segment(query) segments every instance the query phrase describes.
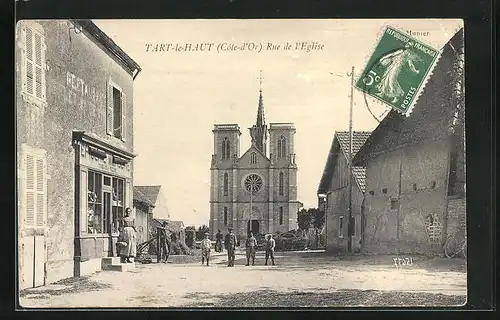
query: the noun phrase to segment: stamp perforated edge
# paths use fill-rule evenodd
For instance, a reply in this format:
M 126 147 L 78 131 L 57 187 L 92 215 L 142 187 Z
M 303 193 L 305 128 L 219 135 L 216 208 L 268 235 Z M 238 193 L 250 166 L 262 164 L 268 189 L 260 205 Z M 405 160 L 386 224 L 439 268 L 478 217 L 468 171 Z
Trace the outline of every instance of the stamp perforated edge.
M 406 112 L 404 112 L 390 105 L 382 100 L 366 94 L 363 89 L 360 88 L 355 85 L 354 87 L 358 90 L 363 93 L 367 100 L 379 104 L 396 111 L 401 114 L 407 117 L 410 115 L 424 90 L 430 77 L 433 73 L 434 69 L 441 57 L 443 49 L 438 49 L 416 38 L 401 30 L 406 30 L 398 24 L 388 24 L 383 25 L 377 33 L 376 39 L 372 45 L 372 50 L 365 57 L 365 65 L 354 83 L 358 83 L 363 75 L 368 63 L 374 52 L 388 28 L 391 28 L 406 36 L 414 41 L 426 46 L 436 51 L 436 55 L 427 72 L 420 84 L 415 95 L 414 95 L 410 104 Z

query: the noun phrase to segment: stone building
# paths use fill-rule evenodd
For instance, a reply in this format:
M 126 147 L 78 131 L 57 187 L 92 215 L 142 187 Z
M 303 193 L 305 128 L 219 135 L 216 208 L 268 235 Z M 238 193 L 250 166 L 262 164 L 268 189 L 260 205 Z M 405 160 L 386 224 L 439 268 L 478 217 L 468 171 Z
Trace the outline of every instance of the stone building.
M 319 206 L 324 208 L 325 212 L 326 240 L 326 250 L 330 252 L 347 251 L 349 220 L 349 209 L 348 180 L 350 175 L 348 163 L 349 153 L 349 132 L 342 131 L 335 133 L 318 189 L 317 193 Z M 352 215 L 353 219 L 352 250 L 360 250 L 363 228 L 362 207 L 365 188 L 365 168 L 361 166 L 353 166 L 351 179 L 352 191 Z M 353 156 L 358 152 L 369 136 L 372 132 L 358 131 L 352 133 L 352 152 Z
M 150 239 L 150 235 L 149 231 L 152 219 L 153 219 L 153 213 L 155 205 L 147 196 L 143 194 L 137 186 L 134 186 L 133 191 L 133 209 L 135 214 L 134 225 L 136 229 L 137 233 L 137 244 L 140 244 Z
M 122 222 L 125 207 L 132 207 L 133 157 L 133 81 L 141 69 L 135 62 L 90 20 L 25 20 L 18 22 L 16 30 L 16 57 L 17 175 L 18 205 L 19 281 L 20 288 L 35 287 L 64 278 L 83 275 L 101 269 L 101 258 L 114 255 L 118 228 Z
M 444 46 L 441 57 L 411 114 L 406 118 L 393 110 L 386 116 L 353 159 L 353 165 L 366 166 L 366 176 L 365 209 L 366 213 L 365 244 L 365 251 L 421 253 L 440 252 L 448 234 L 452 233 L 465 224 L 465 151 L 464 122 L 463 73 L 457 69 L 463 68 L 463 28 Z
M 264 110 L 262 92 L 260 90 L 256 124 L 249 128 L 252 141 L 251 147 L 240 156 L 240 127 L 236 124 L 216 124 L 213 131 L 214 139 L 214 152 L 211 165 L 210 219 L 209 228 L 213 238 L 219 228 L 224 234 L 231 226 L 239 238 L 244 237 L 250 230 L 256 234 L 279 232 L 284 232 L 297 228 L 297 212 L 299 204 L 297 200 L 297 166 L 295 161 L 294 144 L 294 137 L 296 130 L 293 123 L 271 123 L 268 128 L 264 118 Z

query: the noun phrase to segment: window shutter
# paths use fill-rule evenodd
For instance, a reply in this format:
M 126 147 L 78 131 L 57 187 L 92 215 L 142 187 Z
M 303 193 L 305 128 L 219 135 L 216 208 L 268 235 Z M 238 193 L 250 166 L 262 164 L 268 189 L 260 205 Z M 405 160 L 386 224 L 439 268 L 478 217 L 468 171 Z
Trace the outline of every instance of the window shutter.
M 107 103 L 106 124 L 106 128 L 107 134 L 112 135 L 113 135 L 113 88 L 112 84 L 108 81 L 107 86 Z
M 35 222 L 35 158 L 31 155 L 26 155 L 25 169 L 26 171 L 26 183 L 25 187 L 26 193 L 26 213 L 25 220 L 26 226 L 34 226 Z
M 45 163 L 44 158 L 37 158 L 36 161 L 36 220 L 36 227 L 44 227 L 45 213 Z
M 34 41 L 33 32 L 30 28 L 26 27 L 25 34 L 26 38 L 25 39 L 25 45 L 26 67 L 26 91 L 30 94 L 34 94 L 34 83 L 33 70 L 34 66 L 33 59 L 33 43 Z
M 80 175 L 80 231 L 83 232 L 87 232 L 87 214 L 88 188 L 88 184 L 87 171 L 83 170 L 81 170 Z
M 41 40 L 41 67 L 42 71 L 41 78 L 41 97 L 44 102 L 46 99 L 46 74 L 47 66 L 45 56 L 46 50 L 46 46 L 44 37 L 42 35 Z
M 125 142 L 126 140 L 126 127 L 127 129 L 126 122 L 126 115 L 127 111 L 126 104 L 126 95 L 123 91 L 122 93 L 121 106 L 121 117 L 122 115 L 121 124 L 121 140 Z
M 34 49 L 34 58 L 35 64 L 34 62 L 35 70 L 35 95 L 36 97 L 41 99 L 42 97 L 42 39 L 41 35 L 35 32 L 34 35 L 35 44 Z

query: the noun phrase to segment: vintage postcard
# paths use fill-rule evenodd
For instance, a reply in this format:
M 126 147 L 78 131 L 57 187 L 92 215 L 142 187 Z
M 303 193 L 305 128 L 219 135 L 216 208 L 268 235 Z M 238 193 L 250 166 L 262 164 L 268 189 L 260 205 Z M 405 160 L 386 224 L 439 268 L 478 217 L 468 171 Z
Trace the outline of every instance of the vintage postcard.
M 22 20 L 16 24 L 17 195 L 17 278 L 19 308 L 249 308 L 437 306 L 460 306 L 467 302 L 467 259 L 465 163 L 464 23 L 457 19 L 235 19 L 185 20 Z

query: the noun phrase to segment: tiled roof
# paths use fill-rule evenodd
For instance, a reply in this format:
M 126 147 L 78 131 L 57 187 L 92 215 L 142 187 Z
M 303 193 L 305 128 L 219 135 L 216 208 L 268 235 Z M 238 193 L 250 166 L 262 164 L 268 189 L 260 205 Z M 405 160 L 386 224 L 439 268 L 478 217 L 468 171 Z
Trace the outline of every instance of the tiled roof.
M 339 152 L 335 149 L 337 144 L 334 142 L 337 141 L 343 154 L 347 159 L 349 151 L 349 131 L 340 131 L 335 133 L 327 161 L 320 184 L 318 189 L 318 193 L 326 192 L 326 188 L 330 181 L 333 174 L 336 156 Z M 361 148 L 371 134 L 371 131 L 353 131 L 352 136 L 352 156 L 354 156 Z M 361 191 L 364 192 L 365 188 L 365 169 L 361 166 L 353 166 L 353 174 L 358 185 Z
M 352 137 L 352 157 L 354 157 L 364 144 L 371 134 L 371 131 L 354 131 Z M 364 192 L 365 190 L 365 168 L 361 166 L 353 166 L 353 174 L 358 185 L 361 191 Z M 349 131 L 339 131 L 341 132 L 336 132 L 336 136 L 339 142 L 341 148 L 345 156 L 347 157 L 349 152 Z
M 353 173 L 361 191 L 364 193 L 365 191 L 365 179 L 366 169 L 363 167 L 357 166 L 353 166 Z
M 154 207 L 155 205 L 147 196 L 143 194 L 137 186 L 134 186 L 133 191 L 133 200 L 139 202 L 149 205 L 149 206 Z
M 153 185 L 151 186 L 134 186 L 134 190 L 136 190 L 136 189 L 141 192 L 144 196 L 148 198 L 151 203 L 156 204 L 157 198 L 160 191 L 161 186 L 159 185 Z
M 164 221 L 167 221 L 167 230 L 174 232 L 181 231 L 183 228 L 183 222 L 181 221 L 170 221 L 172 220 L 154 218 L 151 223 L 151 227 L 153 230 L 157 228 L 158 227 L 162 227 Z M 181 223 L 182 225 L 182 226 L 180 225 Z

